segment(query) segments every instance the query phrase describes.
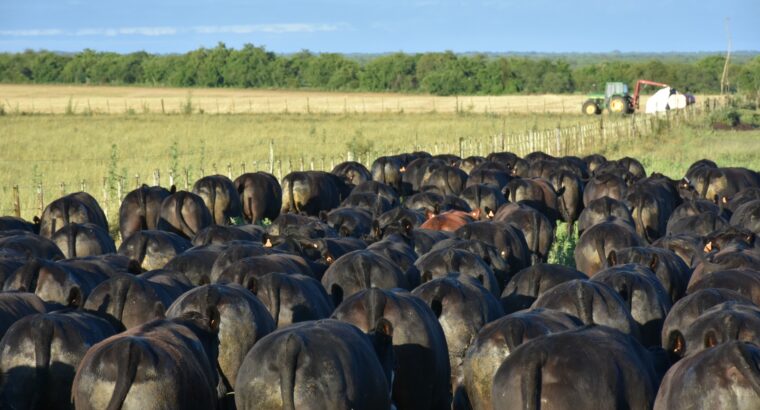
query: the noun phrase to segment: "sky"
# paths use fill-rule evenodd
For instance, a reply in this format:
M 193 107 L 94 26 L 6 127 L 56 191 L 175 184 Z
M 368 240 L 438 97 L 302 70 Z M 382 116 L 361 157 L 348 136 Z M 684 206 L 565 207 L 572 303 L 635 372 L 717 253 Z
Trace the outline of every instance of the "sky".
M 86 48 L 124 53 L 143 50 L 153 53 L 180 53 L 203 47 L 214 47 L 220 42 L 236 49 L 249 42 L 278 53 L 291 53 L 306 49 L 316 52 L 365 53 L 442 51 L 467 52 L 671 52 L 721 51 L 726 49 L 725 19 L 728 18 L 734 50 L 760 50 L 760 0 L 493 0 L 471 1 L 443 0 L 300 0 L 260 1 L 224 0 L 134 0 L 122 1 L 100 0 L 0 0 L 0 52 L 44 49 L 56 51 L 79 51 Z

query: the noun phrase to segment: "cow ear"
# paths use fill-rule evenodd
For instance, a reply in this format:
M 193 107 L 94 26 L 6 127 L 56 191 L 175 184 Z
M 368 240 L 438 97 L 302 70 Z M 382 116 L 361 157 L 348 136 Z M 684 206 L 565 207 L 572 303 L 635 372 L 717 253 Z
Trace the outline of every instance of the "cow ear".
M 713 198 L 713 202 L 717 205 L 719 205 L 720 204 L 719 197 L 716 193 Z
M 680 331 L 676 331 L 671 334 L 669 346 L 672 353 L 682 358 L 685 351 L 685 341 L 683 336 Z
M 753 245 L 754 242 L 756 237 L 754 233 L 749 233 L 745 238 L 747 242 L 749 245 Z
M 714 331 L 708 331 L 705 335 L 704 340 L 704 344 L 705 348 L 710 348 L 715 346 L 719 344 L 717 340 L 717 337 Z
M 724 195 L 721 199 L 722 204 L 726 205 L 727 203 L 728 205 L 728 198 L 725 196 Z
M 387 336 L 388 338 L 392 338 L 394 329 L 390 321 L 385 318 L 379 318 L 375 324 L 375 332 Z
M 75 286 L 70 289 L 69 294 L 67 298 L 67 306 L 70 307 L 79 308 L 83 306 L 83 295 L 81 289 L 77 286 Z
M 41 220 L 38 216 L 34 216 L 32 220 L 35 225 L 37 225 L 41 224 Z
M 414 228 L 412 223 L 409 219 L 405 218 L 401 221 L 401 222 L 403 229 L 405 233 L 410 234 L 413 229 Z
M 441 212 L 440 205 L 436 203 L 436 204 L 433 205 L 433 214 L 436 215 L 440 214 Z
M 176 185 L 172 185 L 170 188 L 169 192 L 172 194 L 176 193 L 177 191 Z
M 653 271 L 655 271 L 659 263 L 659 257 L 657 254 L 653 254 L 649 264 L 649 268 Z
M 616 252 L 615 250 L 611 250 L 608 255 L 607 257 L 607 261 L 609 266 L 616 266 L 617 264 L 617 257 Z
M 327 222 L 328 218 L 328 213 L 324 210 L 323 210 L 319 212 L 319 219 L 323 222 Z
M 245 287 L 255 295 L 257 295 L 258 291 L 258 278 L 254 276 L 250 276 L 247 280 L 246 282 L 246 286 Z
M 425 219 L 428 220 L 432 219 L 436 214 L 435 211 L 428 209 L 426 209 L 425 212 Z
M 480 220 L 481 217 L 483 213 L 483 210 L 480 208 L 476 208 L 476 209 L 470 212 L 470 216 L 475 220 Z
M 556 195 L 558 196 L 562 196 L 564 193 L 566 188 L 563 185 L 561 188 L 556 191 Z
M 710 241 L 704 246 L 703 251 L 706 254 L 712 251 L 713 247 L 713 243 L 714 242 Z

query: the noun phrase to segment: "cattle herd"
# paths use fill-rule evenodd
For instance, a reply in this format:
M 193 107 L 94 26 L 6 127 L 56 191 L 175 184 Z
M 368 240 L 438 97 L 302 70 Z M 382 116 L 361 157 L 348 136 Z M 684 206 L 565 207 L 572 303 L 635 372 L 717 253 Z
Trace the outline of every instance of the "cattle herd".
M 33 223 L 12 217 L 0 217 L 0 408 L 7 409 L 524 409 L 701 409 L 760 409 L 760 239 L 760 174 L 750 169 L 721 167 L 709 160 L 696 161 L 680 181 L 646 170 L 635 158 L 609 160 L 600 155 L 555 157 L 537 151 L 523 157 L 507 152 L 466 158 L 418 152 L 378 158 L 369 169 L 356 162 L 341 163 L 330 172 L 293 172 L 279 181 L 267 172 L 246 173 L 233 181 L 220 175 L 202 177 L 190 191 L 143 186 L 125 195 L 119 214 L 120 247 L 110 237 L 106 216 L 92 195 L 79 191 L 54 200 Z M 575 268 L 547 263 L 560 221 L 579 234 L 574 253 Z

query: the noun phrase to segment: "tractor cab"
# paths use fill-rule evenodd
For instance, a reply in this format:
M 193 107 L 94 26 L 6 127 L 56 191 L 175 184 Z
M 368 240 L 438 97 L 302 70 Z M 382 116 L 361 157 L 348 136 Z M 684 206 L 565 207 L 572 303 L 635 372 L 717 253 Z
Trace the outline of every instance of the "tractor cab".
M 608 103 L 613 96 L 629 96 L 628 85 L 622 82 L 608 82 L 606 84 L 605 99 Z

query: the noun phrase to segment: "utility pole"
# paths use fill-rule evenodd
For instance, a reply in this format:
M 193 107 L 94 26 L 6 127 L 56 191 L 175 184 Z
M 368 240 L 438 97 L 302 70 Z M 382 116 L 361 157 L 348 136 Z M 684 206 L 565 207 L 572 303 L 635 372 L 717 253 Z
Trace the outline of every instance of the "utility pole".
M 732 45 L 731 43 L 730 22 L 730 18 L 726 17 L 725 20 L 725 27 L 727 38 L 727 52 L 723 70 L 721 80 L 721 95 L 724 95 L 728 90 L 728 70 L 731 53 L 731 49 Z

